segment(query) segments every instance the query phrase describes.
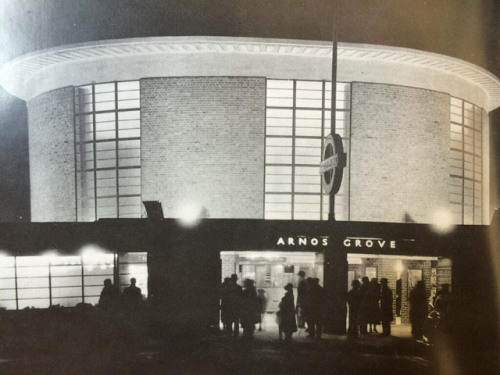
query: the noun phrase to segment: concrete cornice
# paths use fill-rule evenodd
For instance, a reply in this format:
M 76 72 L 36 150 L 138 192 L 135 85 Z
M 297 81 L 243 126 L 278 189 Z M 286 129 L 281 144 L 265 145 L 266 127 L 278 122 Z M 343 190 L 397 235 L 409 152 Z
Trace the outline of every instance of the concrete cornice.
M 0 84 L 12 94 L 27 101 L 44 92 L 61 87 L 96 82 L 136 79 L 152 77 L 224 75 L 231 76 L 262 76 L 270 78 L 330 79 L 331 42 L 221 37 L 153 37 L 102 41 L 64 46 L 40 51 L 22 56 L 7 63 L 0 70 Z M 442 55 L 410 49 L 373 45 L 338 43 L 338 80 L 357 81 L 403 85 L 446 92 L 473 102 L 490 111 L 500 106 L 500 80 L 489 72 L 468 62 Z

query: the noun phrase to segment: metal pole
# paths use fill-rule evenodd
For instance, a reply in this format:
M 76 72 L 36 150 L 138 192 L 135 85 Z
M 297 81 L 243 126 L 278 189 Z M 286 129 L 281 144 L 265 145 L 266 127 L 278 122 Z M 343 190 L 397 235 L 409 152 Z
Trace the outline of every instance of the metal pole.
M 333 34 L 332 57 L 332 72 L 331 95 L 331 122 L 330 126 L 331 134 L 335 134 L 336 130 L 336 93 L 337 71 L 337 42 L 338 36 L 337 27 L 338 17 L 337 13 L 338 13 L 337 1 L 335 0 L 333 2 Z M 329 221 L 335 221 L 335 195 L 330 193 L 329 213 L 328 217 Z

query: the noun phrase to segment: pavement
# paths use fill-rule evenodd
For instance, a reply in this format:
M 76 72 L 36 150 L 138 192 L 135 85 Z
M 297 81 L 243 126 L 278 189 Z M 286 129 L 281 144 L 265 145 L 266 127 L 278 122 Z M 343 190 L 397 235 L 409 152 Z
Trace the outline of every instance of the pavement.
M 417 344 L 411 337 L 409 325 L 393 326 L 393 336 L 384 336 L 374 333 L 355 338 L 344 335 L 323 334 L 320 340 L 309 338 L 303 329 L 293 335 L 292 343 L 279 342 L 276 326 L 270 325 L 256 332 L 253 338 L 237 337 L 229 337 L 222 332 L 205 337 L 198 343 L 196 348 L 190 351 L 177 362 L 169 362 L 164 360 L 167 356 L 159 352 L 142 353 L 143 360 L 147 365 L 142 368 L 150 373 L 195 374 L 399 374 L 415 374 L 422 375 L 435 373 L 435 367 L 427 349 Z
M 379 374 L 418 375 L 435 374 L 437 368 L 429 351 L 416 343 L 411 337 L 409 325 L 393 325 L 393 336 L 384 336 L 374 333 L 355 338 L 344 335 L 325 334 L 319 339 L 309 338 L 304 330 L 294 333 L 291 343 L 279 342 L 276 326 L 269 315 L 264 322 L 262 331 L 256 331 L 253 338 L 229 337 L 222 331 L 214 332 L 203 337 L 170 337 L 153 339 L 134 346 L 134 337 L 108 332 L 101 333 L 97 339 L 92 335 L 84 337 L 81 328 L 74 337 L 60 336 L 65 342 L 56 350 L 44 351 L 42 343 L 38 343 L 35 350 L 21 352 L 17 355 L 0 357 L 0 374 L 152 374 L 301 374 Z

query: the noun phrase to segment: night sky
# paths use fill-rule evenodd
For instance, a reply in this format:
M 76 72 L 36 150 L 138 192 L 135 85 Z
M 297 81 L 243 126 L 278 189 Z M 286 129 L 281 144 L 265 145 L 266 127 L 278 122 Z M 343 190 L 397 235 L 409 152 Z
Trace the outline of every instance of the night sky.
M 66 44 L 108 39 L 154 36 L 197 35 L 283 38 L 321 40 L 332 40 L 333 0 L 323 0 L 162 0 L 0 0 L 0 65 L 17 56 L 37 50 Z M 339 41 L 387 45 L 420 49 L 452 56 L 477 64 L 500 76 L 500 2 L 493 0 L 448 0 L 444 1 L 418 0 L 337 0 Z M 0 221 L 29 220 L 29 177 L 27 116 L 25 103 L 11 96 L 0 87 Z M 500 118 L 498 109 L 494 118 Z

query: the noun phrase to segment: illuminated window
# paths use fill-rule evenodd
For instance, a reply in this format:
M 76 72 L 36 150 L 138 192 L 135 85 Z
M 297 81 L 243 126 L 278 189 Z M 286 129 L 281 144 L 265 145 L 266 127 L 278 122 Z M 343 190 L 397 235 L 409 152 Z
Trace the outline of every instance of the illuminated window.
M 321 81 L 267 80 L 266 108 L 265 219 L 325 220 L 328 218 L 329 204 L 329 197 L 322 192 L 319 164 L 321 159 L 323 140 L 330 132 L 331 110 L 331 83 Z M 349 152 L 350 104 L 350 83 L 337 83 L 336 110 L 336 131 L 343 139 L 345 152 Z M 335 200 L 336 220 L 348 220 L 348 173 L 344 172 L 343 184 Z
M 0 256 L 0 308 L 9 309 L 17 309 L 17 296 L 16 279 L 16 275 L 15 258 L 6 256 Z
M 139 287 L 144 299 L 148 294 L 148 283 L 147 285 L 148 278 L 147 257 L 147 253 L 143 252 L 139 252 L 135 253 L 128 253 L 118 256 L 119 271 L 120 289 L 122 289 L 130 285 L 130 278 L 136 278 L 136 286 Z
M 74 306 L 82 301 L 82 271 L 81 256 L 58 256 L 50 258 L 51 304 L 54 305 L 58 305 L 66 307 Z
M 0 256 L 0 308 L 8 309 L 45 308 L 56 305 L 71 307 L 83 302 L 94 305 L 98 303 L 105 279 L 120 279 L 120 289 L 129 285 L 130 278 L 134 277 L 137 281 L 137 286 L 141 288 L 144 298 L 148 296 L 147 281 L 148 283 L 147 253 L 143 252 L 136 253 L 114 254 L 97 253 L 90 256 L 23 256 L 14 257 Z
M 140 83 L 135 81 L 86 85 L 75 88 L 75 131 L 76 145 L 75 149 L 76 161 L 77 205 L 78 221 L 94 221 L 100 218 L 141 218 L 141 177 L 140 154 Z
M 84 301 L 93 305 L 97 304 L 99 301 L 100 294 L 103 288 L 105 279 L 110 279 L 113 283 L 115 268 L 115 262 L 116 254 L 100 254 L 95 256 L 89 257 L 89 259 L 83 258 L 84 263 L 83 266 Z
M 451 182 L 449 196 L 449 201 L 453 211 L 455 224 L 482 224 L 482 218 L 482 112 L 481 108 L 458 98 L 451 98 L 450 105 L 450 170 Z
M 47 257 L 39 256 L 31 256 L 27 257 L 16 257 L 16 272 L 18 304 L 18 309 L 23 309 L 27 307 L 46 308 L 50 306 L 49 270 L 49 260 Z

